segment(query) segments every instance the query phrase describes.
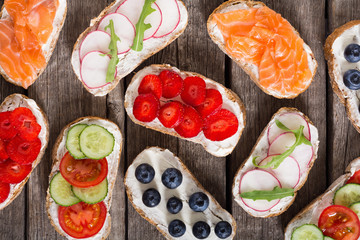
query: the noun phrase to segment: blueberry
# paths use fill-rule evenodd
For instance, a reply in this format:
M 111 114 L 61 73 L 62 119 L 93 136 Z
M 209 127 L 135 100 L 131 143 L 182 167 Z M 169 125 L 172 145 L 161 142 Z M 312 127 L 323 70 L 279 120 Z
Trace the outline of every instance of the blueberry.
M 143 195 L 142 198 L 143 203 L 148 207 L 153 207 L 157 206 L 160 202 L 161 201 L 161 197 L 158 191 L 154 189 L 151 188 L 151 189 L 146 190 Z
M 142 164 L 138 166 L 135 171 L 135 175 L 138 181 L 145 184 L 150 183 L 153 179 L 155 175 L 155 172 L 153 167 L 148 164 Z
M 194 236 L 199 239 L 204 239 L 208 237 L 210 233 L 210 226 L 205 222 L 201 221 L 194 223 L 192 230 Z
M 175 197 L 173 197 L 169 199 L 167 203 L 167 208 L 170 213 L 175 214 L 176 214 L 181 211 L 181 210 L 183 206 L 182 201 L 179 199 Z
M 345 59 L 349 62 L 354 63 L 360 61 L 360 46 L 357 44 L 350 44 L 345 48 L 344 55 Z
M 167 168 L 162 175 L 162 182 L 166 187 L 170 189 L 174 189 L 178 187 L 182 182 L 182 175 L 180 171 L 175 168 Z
M 224 239 L 230 236 L 232 232 L 232 227 L 229 223 L 225 221 L 222 221 L 218 223 L 217 224 L 215 227 L 215 232 L 216 236 L 220 238 L 220 239 Z
M 186 231 L 186 227 L 184 223 L 182 221 L 178 220 L 173 220 L 169 225 L 168 230 L 171 236 L 176 237 L 181 237 Z
M 355 69 L 351 69 L 351 70 L 346 71 L 343 77 L 344 84 L 350 89 L 352 90 L 356 90 L 360 89 L 360 73 L 359 71 Z
M 202 212 L 206 210 L 209 205 L 209 199 L 207 195 L 201 192 L 198 192 L 191 195 L 189 202 L 190 207 L 193 211 L 198 212 Z

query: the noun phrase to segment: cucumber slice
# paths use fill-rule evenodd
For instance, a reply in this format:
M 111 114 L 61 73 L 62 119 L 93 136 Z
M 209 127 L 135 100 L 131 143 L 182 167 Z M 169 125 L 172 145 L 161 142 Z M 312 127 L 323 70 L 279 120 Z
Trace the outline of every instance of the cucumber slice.
M 335 205 L 341 205 L 347 207 L 349 207 L 352 203 L 359 202 L 360 200 L 360 184 L 352 183 L 348 184 L 347 184 L 337 190 L 334 196 L 334 197 L 333 201 Z
M 316 225 L 312 224 L 305 224 L 295 229 L 292 234 L 291 239 L 292 240 L 323 240 L 324 238 L 324 236 L 322 232 Z
M 81 133 L 79 137 L 80 145 L 80 150 L 84 153 L 86 157 L 93 159 L 101 159 L 107 156 L 112 153 L 115 142 L 114 136 L 108 131 L 103 127 L 96 125 L 90 125 L 85 128 Z
M 73 186 L 72 185 L 72 190 L 75 196 L 81 200 L 82 201 L 89 204 L 94 204 L 100 202 L 106 198 L 108 191 L 108 182 L 106 178 L 104 181 L 103 181 L 99 184 L 95 186 L 87 188 L 80 188 Z
M 86 157 L 81 151 L 80 149 L 79 140 L 79 136 L 83 129 L 87 127 L 89 125 L 83 124 L 78 124 L 74 126 L 68 131 L 66 142 L 66 147 L 69 152 L 73 158 L 74 157 L 76 159 L 82 159 Z
M 357 203 L 354 203 L 350 205 L 350 209 L 353 210 L 358 216 L 360 220 L 360 202 L 355 202 Z
M 53 199 L 58 205 L 65 206 L 71 206 L 80 202 L 81 200 L 74 195 L 71 189 L 71 184 L 66 181 L 62 176 L 60 172 L 59 171 L 52 179 L 50 183 L 50 191 L 49 189 L 50 194 Z

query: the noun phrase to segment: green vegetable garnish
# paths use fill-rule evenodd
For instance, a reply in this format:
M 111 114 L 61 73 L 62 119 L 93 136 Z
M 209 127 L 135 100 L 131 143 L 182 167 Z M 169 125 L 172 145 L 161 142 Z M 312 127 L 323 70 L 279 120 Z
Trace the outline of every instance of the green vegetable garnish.
M 304 126 L 301 125 L 298 130 L 291 130 L 288 128 L 278 120 L 275 120 L 276 124 L 280 129 L 294 133 L 296 140 L 294 144 L 290 147 L 283 153 L 272 158 L 272 160 L 265 165 L 261 166 L 259 166 L 256 162 L 256 158 L 258 157 L 254 157 L 252 161 L 254 166 L 258 167 L 259 168 L 268 168 L 270 167 L 274 169 L 278 168 L 285 158 L 286 159 L 294 151 L 296 147 L 302 144 L 310 145 L 311 146 L 312 145 L 310 141 L 304 136 L 303 132 Z
M 146 17 L 156 10 L 151 7 L 151 4 L 155 2 L 155 0 L 145 0 L 145 2 L 139 19 L 136 25 L 136 35 L 134 39 L 133 44 L 131 48 L 136 51 L 142 51 L 143 47 L 144 32 L 148 29 L 151 28 L 151 24 L 145 24 L 144 20 L 145 20 Z
M 105 27 L 105 31 L 108 29 L 110 29 L 111 35 L 110 33 L 111 39 L 108 49 L 109 47 L 110 52 L 108 54 L 112 55 L 108 66 L 106 78 L 106 82 L 111 82 L 114 80 L 115 76 L 116 67 L 119 62 L 117 45 L 117 41 L 121 41 L 119 37 L 116 35 L 114 27 L 114 23 L 113 20 L 110 20 L 110 24 Z
M 294 196 L 294 189 L 290 188 L 281 188 L 277 186 L 272 190 L 267 191 L 261 190 L 253 190 L 255 191 L 241 193 L 240 196 L 245 199 L 260 200 L 265 200 L 270 201 L 278 199 L 281 199 L 290 196 Z

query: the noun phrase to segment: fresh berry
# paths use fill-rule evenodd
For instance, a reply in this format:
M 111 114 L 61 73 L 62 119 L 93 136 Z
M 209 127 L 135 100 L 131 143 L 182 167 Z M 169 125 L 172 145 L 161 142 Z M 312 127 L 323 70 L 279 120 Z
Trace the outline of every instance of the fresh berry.
M 0 182 L 0 203 L 2 203 L 8 198 L 10 191 L 10 184 L 6 183 Z
M 41 147 L 41 142 L 39 138 L 37 138 L 33 141 L 28 141 L 24 140 L 18 136 L 17 136 L 11 140 L 10 141 L 7 145 L 6 148 L 8 154 L 11 159 L 20 164 L 31 164 L 37 157 L 40 151 Z
M 181 237 L 186 231 L 186 227 L 184 223 L 180 220 L 172 220 L 169 225 L 168 230 L 171 236 L 176 237 L 174 238 Z
M 181 211 L 181 210 L 183 206 L 182 201 L 176 197 L 172 197 L 168 200 L 167 205 L 167 209 L 170 213 L 175 214 L 176 214 Z
M 187 104 L 193 106 L 198 106 L 202 104 L 204 102 L 206 94 L 206 85 L 205 81 L 201 78 L 200 77 L 192 76 L 193 77 L 189 77 L 185 78 L 183 85 L 183 90 L 181 94 L 181 99 Z
M 197 192 L 193 194 L 190 197 L 189 201 L 189 205 L 192 210 L 196 212 L 202 212 L 206 210 L 209 205 L 209 199 L 207 195 L 201 192 Z
M 215 232 L 216 236 L 220 238 L 220 239 L 224 239 L 229 237 L 231 235 L 232 231 L 232 227 L 229 223 L 225 221 L 220 221 L 222 222 L 217 223 L 215 227 Z
M 356 90 L 360 89 L 360 73 L 358 70 L 354 69 L 349 69 L 351 70 L 346 71 L 343 77 L 344 84 L 350 89 L 352 90 Z
M 360 60 L 360 45 L 356 44 L 351 44 L 346 47 L 344 52 L 344 56 L 347 61 L 352 63 L 359 62 Z
M 143 195 L 142 198 L 143 203 L 148 207 L 153 207 L 157 206 L 160 202 L 161 201 L 161 197 L 159 193 L 156 189 L 151 188 L 151 189 L 146 190 Z
M 192 107 L 188 106 L 184 106 L 184 117 L 182 122 L 176 127 L 175 126 L 175 131 L 181 136 L 187 138 L 194 137 L 198 135 L 202 129 L 203 125 L 203 121 L 201 117 L 197 111 Z
M 175 102 L 171 102 L 167 103 L 160 108 L 159 113 L 158 120 L 162 123 L 164 127 L 171 128 L 178 126 L 182 121 L 184 116 L 184 109 L 183 104 L 177 101 L 173 101 Z
M 174 189 L 178 187 L 182 182 L 183 176 L 182 178 L 182 174 L 178 169 L 174 168 L 167 168 L 162 175 L 162 182 L 166 187 L 170 189 Z
M 135 171 L 135 175 L 138 181 L 144 184 L 150 183 L 153 179 L 155 175 L 155 172 L 153 167 L 148 164 L 145 163 L 138 166 Z
M 161 98 L 163 90 L 162 89 L 162 83 L 160 79 L 157 75 L 146 75 L 142 80 L 139 86 L 138 91 L 139 94 L 144 94 L 151 93 L 159 99 Z
M 159 74 L 159 78 L 160 78 L 162 82 L 163 96 L 165 98 L 173 98 L 179 95 L 180 95 L 181 92 L 183 88 L 183 79 L 176 73 L 168 70 L 164 70 Z
M 231 112 L 225 109 L 222 109 L 217 112 L 204 119 L 204 127 L 203 131 L 206 138 L 213 141 L 221 141 L 228 138 L 232 136 L 237 132 L 238 128 L 238 120 L 236 116 Z
M 223 103 L 222 96 L 218 90 L 214 89 L 207 89 L 206 92 L 206 97 L 204 103 L 197 107 L 196 108 L 196 109 L 203 118 L 204 118 L 213 113 L 221 109 Z
M 210 234 L 210 226 L 205 222 L 201 221 L 194 223 L 192 230 L 194 236 L 199 239 L 203 239 L 207 238 Z
M 9 156 L 8 155 L 6 151 L 6 146 L 5 142 L 1 139 L 0 140 L 0 162 L 5 160 L 8 159 Z
M 10 159 L 9 159 L 4 162 L 0 163 L 0 181 L 6 183 L 14 184 L 19 183 L 28 176 L 32 169 L 32 165 L 20 165 L 19 163 L 15 162 Z
M 159 100 L 152 94 L 144 94 L 136 97 L 133 108 L 133 113 L 136 119 L 143 122 L 150 122 L 154 120 L 158 115 L 158 113 L 160 105 Z
M 14 123 L 15 128 L 18 130 L 20 137 L 24 139 L 29 141 L 33 140 L 37 138 L 41 130 L 41 126 L 37 123 L 36 117 L 33 114 L 30 109 L 24 107 L 21 107 L 17 108 L 12 112 L 10 116 L 10 120 Z
M 10 119 L 11 112 L 0 112 L 0 138 L 4 140 L 9 140 L 13 138 L 17 133 L 17 131 L 13 123 Z

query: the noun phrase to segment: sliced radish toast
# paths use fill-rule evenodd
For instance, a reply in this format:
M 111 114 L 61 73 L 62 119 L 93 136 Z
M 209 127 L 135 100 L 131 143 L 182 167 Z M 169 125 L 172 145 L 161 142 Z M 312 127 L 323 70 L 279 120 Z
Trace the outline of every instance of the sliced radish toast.
M 234 179 L 232 191 L 236 202 L 247 212 L 254 217 L 269 217 L 276 216 L 284 212 L 292 203 L 295 199 L 297 192 L 305 183 L 316 158 L 319 144 L 317 129 L 305 115 L 294 108 L 281 108 L 272 118 L 258 139 L 256 144 L 248 157 L 237 172 Z
M 165 47 L 181 35 L 187 26 L 188 16 L 187 10 L 183 2 L 179 0 L 117 0 L 103 10 L 99 16 L 91 21 L 90 27 L 85 30 L 79 37 L 74 47 L 71 62 L 75 73 L 84 86 L 88 91 L 96 96 L 103 96 L 107 94 L 117 85 L 120 80 L 131 72 L 145 60 Z M 105 60 L 98 60 L 103 57 Z
M 43 156 L 48 143 L 49 135 L 49 129 L 47 117 L 34 100 L 30 99 L 23 95 L 19 94 L 14 94 L 7 97 L 0 106 L 0 210 L 4 208 L 12 202 L 21 192 L 24 186 L 28 180 L 32 172 L 39 163 Z
M 140 153 L 129 167 L 126 173 L 124 180 L 128 197 L 133 206 L 140 215 L 152 224 L 164 235 L 166 239 L 233 239 L 236 232 L 236 223 L 234 218 L 225 210 L 220 205 L 201 185 L 180 159 L 168 150 L 157 147 L 150 147 Z
M 49 187 L 47 193 L 46 205 L 48 216 L 53 226 L 59 234 L 69 239 L 106 239 L 110 232 L 111 224 L 110 210 L 112 193 L 115 183 L 121 155 L 123 138 L 120 129 L 116 124 L 106 119 L 95 117 L 84 117 L 78 119 L 64 127 L 57 139 L 52 153 L 53 163 L 51 172 L 49 178 Z
M 245 108 L 239 97 L 235 93 L 216 82 L 199 74 L 195 73 L 182 71 L 169 65 L 151 65 L 137 72 L 128 87 L 126 92 L 124 105 L 127 113 L 133 122 L 145 127 L 201 144 L 208 152 L 216 156 L 225 156 L 231 153 L 237 144 L 240 137 L 245 126 Z

